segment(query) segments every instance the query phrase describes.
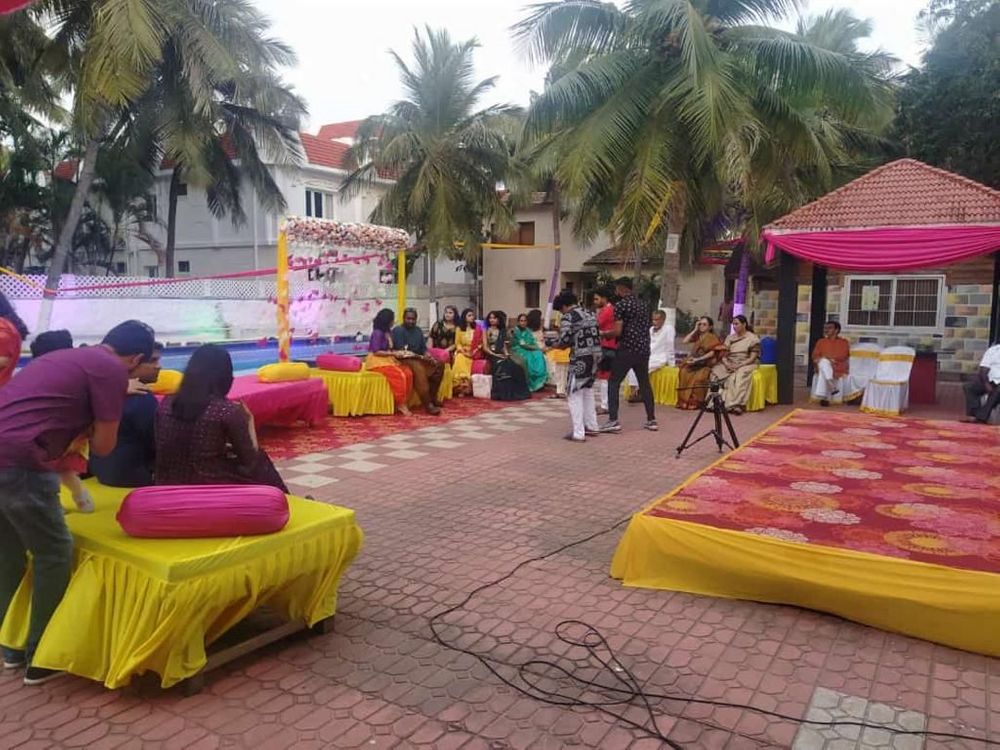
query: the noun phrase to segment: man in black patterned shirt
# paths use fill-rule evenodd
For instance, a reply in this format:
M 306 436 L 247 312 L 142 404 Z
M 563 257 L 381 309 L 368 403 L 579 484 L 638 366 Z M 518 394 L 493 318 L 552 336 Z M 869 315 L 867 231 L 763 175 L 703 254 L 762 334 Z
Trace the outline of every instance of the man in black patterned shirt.
M 652 390 L 649 378 L 650 328 L 651 317 L 649 307 L 646 302 L 634 294 L 632 280 L 627 277 L 621 277 L 615 283 L 615 290 L 619 300 L 615 305 L 614 327 L 608 331 L 601 331 L 601 337 L 618 339 L 618 347 L 611 371 L 608 388 L 609 421 L 601 427 L 601 432 L 618 433 L 622 429 L 619 419 L 620 388 L 629 370 L 633 371 L 638 382 L 639 395 L 646 409 L 645 429 L 652 431 L 657 430 Z
M 564 438 L 576 442 L 584 442 L 587 436 L 595 436 L 599 434 L 593 390 L 598 367 L 602 354 L 596 319 L 592 313 L 580 307 L 576 295 L 571 291 L 562 291 L 555 299 L 552 305 L 562 314 L 559 340 L 554 348 L 571 350 L 567 386 L 567 398 L 573 430 Z

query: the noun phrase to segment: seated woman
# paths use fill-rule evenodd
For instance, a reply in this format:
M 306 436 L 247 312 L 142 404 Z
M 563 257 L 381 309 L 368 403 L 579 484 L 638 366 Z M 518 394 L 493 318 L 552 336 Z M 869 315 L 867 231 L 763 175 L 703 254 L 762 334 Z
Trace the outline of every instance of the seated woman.
M 456 306 L 448 305 L 444 309 L 443 319 L 435 322 L 430 331 L 429 337 L 430 347 L 446 351 L 453 355 L 455 349 L 456 331 L 459 320 L 459 314 Z
M 167 397 L 158 408 L 155 427 L 156 447 L 155 480 L 158 485 L 252 484 L 274 486 L 287 494 L 287 487 L 266 453 L 259 449 L 253 417 L 244 404 L 228 400 L 227 395 L 233 383 L 233 367 L 229 352 L 221 346 L 205 345 L 195 351 L 187 365 L 180 388 L 176 395 Z
M 724 348 L 722 343 L 713 331 L 714 324 L 711 318 L 706 316 L 699 318 L 694 329 L 682 340 L 692 345 L 690 355 L 679 364 L 678 391 L 677 408 L 688 410 L 700 409 L 706 398 L 708 385 L 712 370 Z
M 506 315 L 499 311 L 491 311 L 487 318 L 488 327 L 482 340 L 482 351 L 491 364 L 492 378 L 491 399 L 502 401 L 529 400 L 531 396 L 527 384 L 525 370 L 511 358 L 508 343 L 508 333 L 506 329 Z
M 472 378 L 473 360 L 477 358 L 476 355 L 481 349 L 482 334 L 476 324 L 476 312 L 472 309 L 466 309 L 462 313 L 455 331 L 455 341 L 454 358 L 452 366 L 453 384 L 453 391 L 456 395 L 465 396 L 472 394 Z
M 523 364 L 529 390 L 533 392 L 542 389 L 548 380 L 548 369 L 546 359 L 542 349 L 538 344 L 535 334 L 529 327 L 527 314 L 520 314 L 517 320 L 517 327 L 512 331 L 511 351 L 516 361 L 518 357 Z
M 732 322 L 734 332 L 727 337 L 724 345 L 725 349 L 721 359 L 712 369 L 711 374 L 712 378 L 723 381 L 723 398 L 729 412 L 737 415 L 745 413 L 753 378 L 753 373 L 757 368 L 760 355 L 760 341 L 749 324 L 747 318 L 742 315 L 736 315 Z
M 391 333 L 394 322 L 394 313 L 391 309 L 383 308 L 375 316 L 369 343 L 369 354 L 366 360 L 366 368 L 382 375 L 387 381 L 392 392 L 397 412 L 408 417 L 411 413 L 407 403 L 413 388 L 413 374 L 408 368 L 402 367 L 392 353 L 394 349 Z

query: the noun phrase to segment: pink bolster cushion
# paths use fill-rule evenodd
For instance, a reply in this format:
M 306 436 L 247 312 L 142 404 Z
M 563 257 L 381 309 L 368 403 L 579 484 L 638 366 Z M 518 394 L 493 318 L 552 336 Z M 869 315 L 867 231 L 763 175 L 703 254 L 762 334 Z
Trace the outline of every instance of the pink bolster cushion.
M 318 355 L 316 361 L 316 365 L 319 369 L 331 371 L 356 372 L 362 370 L 362 362 L 361 358 L 350 355 L 343 355 L 331 353 Z
M 450 362 L 451 356 L 449 351 L 445 349 L 433 348 L 428 348 L 428 354 L 438 361 L 446 364 Z
M 488 370 L 488 364 L 486 360 L 473 360 L 472 365 L 472 374 L 483 375 L 487 374 Z
M 257 485 L 189 485 L 185 486 L 154 486 L 135 489 L 126 496 L 117 513 L 117 521 L 128 536 L 144 538 L 187 538 L 247 536 L 274 533 L 284 528 L 289 518 L 287 497 L 276 487 Z

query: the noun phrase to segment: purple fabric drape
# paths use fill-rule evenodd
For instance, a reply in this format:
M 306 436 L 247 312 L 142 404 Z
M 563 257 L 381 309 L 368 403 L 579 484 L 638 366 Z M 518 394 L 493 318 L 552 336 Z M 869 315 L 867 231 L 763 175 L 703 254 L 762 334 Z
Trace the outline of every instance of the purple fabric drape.
M 982 226 L 927 227 L 888 228 L 779 234 L 769 231 L 762 233 L 767 245 L 767 263 L 773 262 L 777 248 L 803 259 L 831 268 L 857 271 L 892 272 L 947 265 L 988 253 L 1000 250 L 1000 225 Z

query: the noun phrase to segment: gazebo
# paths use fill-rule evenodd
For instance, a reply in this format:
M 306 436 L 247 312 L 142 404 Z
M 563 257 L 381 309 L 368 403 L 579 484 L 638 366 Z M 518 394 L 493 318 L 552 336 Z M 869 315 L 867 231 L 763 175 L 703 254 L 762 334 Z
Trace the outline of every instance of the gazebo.
M 812 262 L 812 292 L 810 318 L 809 348 L 820 338 L 827 313 L 827 269 L 865 273 L 895 274 L 948 266 L 993 253 L 989 340 L 995 342 L 1000 326 L 1000 191 L 912 159 L 901 159 L 882 166 L 773 222 L 763 230 L 769 263 L 778 255 L 778 351 L 779 403 L 793 403 L 799 270 L 799 260 Z

